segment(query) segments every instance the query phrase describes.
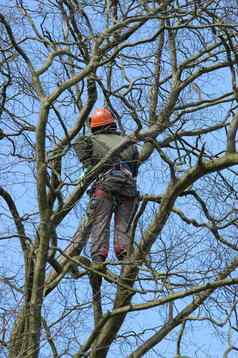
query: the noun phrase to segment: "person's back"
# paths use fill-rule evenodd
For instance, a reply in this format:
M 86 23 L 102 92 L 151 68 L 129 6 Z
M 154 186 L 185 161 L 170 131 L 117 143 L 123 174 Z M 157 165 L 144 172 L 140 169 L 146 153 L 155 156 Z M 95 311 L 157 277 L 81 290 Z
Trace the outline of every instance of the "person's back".
M 88 208 L 88 215 L 93 218 L 90 229 L 91 249 L 91 254 L 93 261 L 102 262 L 107 258 L 109 248 L 110 228 L 110 221 L 114 212 L 115 218 L 114 247 L 117 258 L 121 260 L 127 255 L 129 242 L 129 232 L 130 226 L 137 202 L 137 197 L 136 178 L 138 171 L 138 152 L 135 145 L 130 145 L 119 154 L 115 155 L 105 165 L 100 175 L 95 179 L 90 192 L 90 202 Z M 106 109 L 99 109 L 91 116 L 90 125 L 93 134 L 88 137 L 79 139 L 75 144 L 75 148 L 80 160 L 86 168 L 96 165 L 108 152 L 118 146 L 124 140 L 124 136 L 119 132 L 117 132 L 117 126 L 110 112 Z

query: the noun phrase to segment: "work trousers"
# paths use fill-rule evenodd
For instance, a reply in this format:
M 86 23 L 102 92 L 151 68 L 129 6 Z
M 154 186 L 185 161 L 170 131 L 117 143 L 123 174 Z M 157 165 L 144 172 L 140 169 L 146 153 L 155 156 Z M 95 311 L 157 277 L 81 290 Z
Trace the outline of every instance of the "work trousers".
M 110 232 L 110 223 L 114 213 L 114 250 L 118 259 L 122 259 L 127 254 L 130 237 L 129 236 L 131 222 L 136 208 L 137 198 L 133 197 L 127 197 L 119 194 L 114 195 L 105 191 L 98 184 L 91 195 L 91 199 L 88 206 L 88 214 L 90 223 L 90 235 L 89 235 L 91 246 L 91 256 L 93 260 L 97 260 L 98 257 L 106 259 L 109 250 Z

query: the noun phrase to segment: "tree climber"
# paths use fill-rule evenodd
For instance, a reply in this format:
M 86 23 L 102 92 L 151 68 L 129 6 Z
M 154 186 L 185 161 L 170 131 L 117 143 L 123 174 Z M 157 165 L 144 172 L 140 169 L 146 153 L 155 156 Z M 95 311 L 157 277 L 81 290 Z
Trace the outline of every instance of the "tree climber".
M 102 263 L 106 260 L 109 248 L 110 230 L 110 221 L 114 212 L 114 248 L 117 259 L 122 260 L 127 256 L 129 241 L 130 226 L 138 200 L 138 194 L 136 186 L 136 179 L 138 172 L 138 151 L 135 145 L 130 145 L 119 154 L 113 156 L 110 161 L 107 161 L 100 175 L 98 175 L 89 191 L 90 197 L 87 212 L 87 217 L 90 222 L 88 235 L 91 243 L 91 256 L 94 263 Z M 87 169 L 96 165 L 111 150 L 119 145 L 125 137 L 122 133 L 117 130 L 117 125 L 110 111 L 105 108 L 95 110 L 89 121 L 92 135 L 78 138 L 74 145 L 77 154 L 84 167 Z

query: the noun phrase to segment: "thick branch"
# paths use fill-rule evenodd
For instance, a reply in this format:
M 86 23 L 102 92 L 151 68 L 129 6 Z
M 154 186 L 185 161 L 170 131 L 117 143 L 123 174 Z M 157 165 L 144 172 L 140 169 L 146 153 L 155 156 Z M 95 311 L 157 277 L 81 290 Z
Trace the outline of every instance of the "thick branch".
M 28 249 L 29 249 L 29 243 L 27 242 L 27 238 L 22 220 L 19 214 L 16 206 L 14 201 L 9 193 L 1 187 L 0 188 L 0 196 L 4 199 L 7 204 L 15 223 L 15 224 L 20 241 L 23 252 L 26 254 Z

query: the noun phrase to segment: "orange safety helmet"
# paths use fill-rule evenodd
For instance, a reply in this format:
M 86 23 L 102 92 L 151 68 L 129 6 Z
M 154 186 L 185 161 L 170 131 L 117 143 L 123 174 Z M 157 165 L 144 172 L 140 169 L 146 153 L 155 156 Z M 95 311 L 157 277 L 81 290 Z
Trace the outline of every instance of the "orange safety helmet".
M 90 118 L 90 125 L 91 129 L 92 129 L 109 124 L 111 124 L 116 123 L 111 113 L 108 109 L 104 108 L 100 109 L 96 109 L 96 110 L 92 115 Z

